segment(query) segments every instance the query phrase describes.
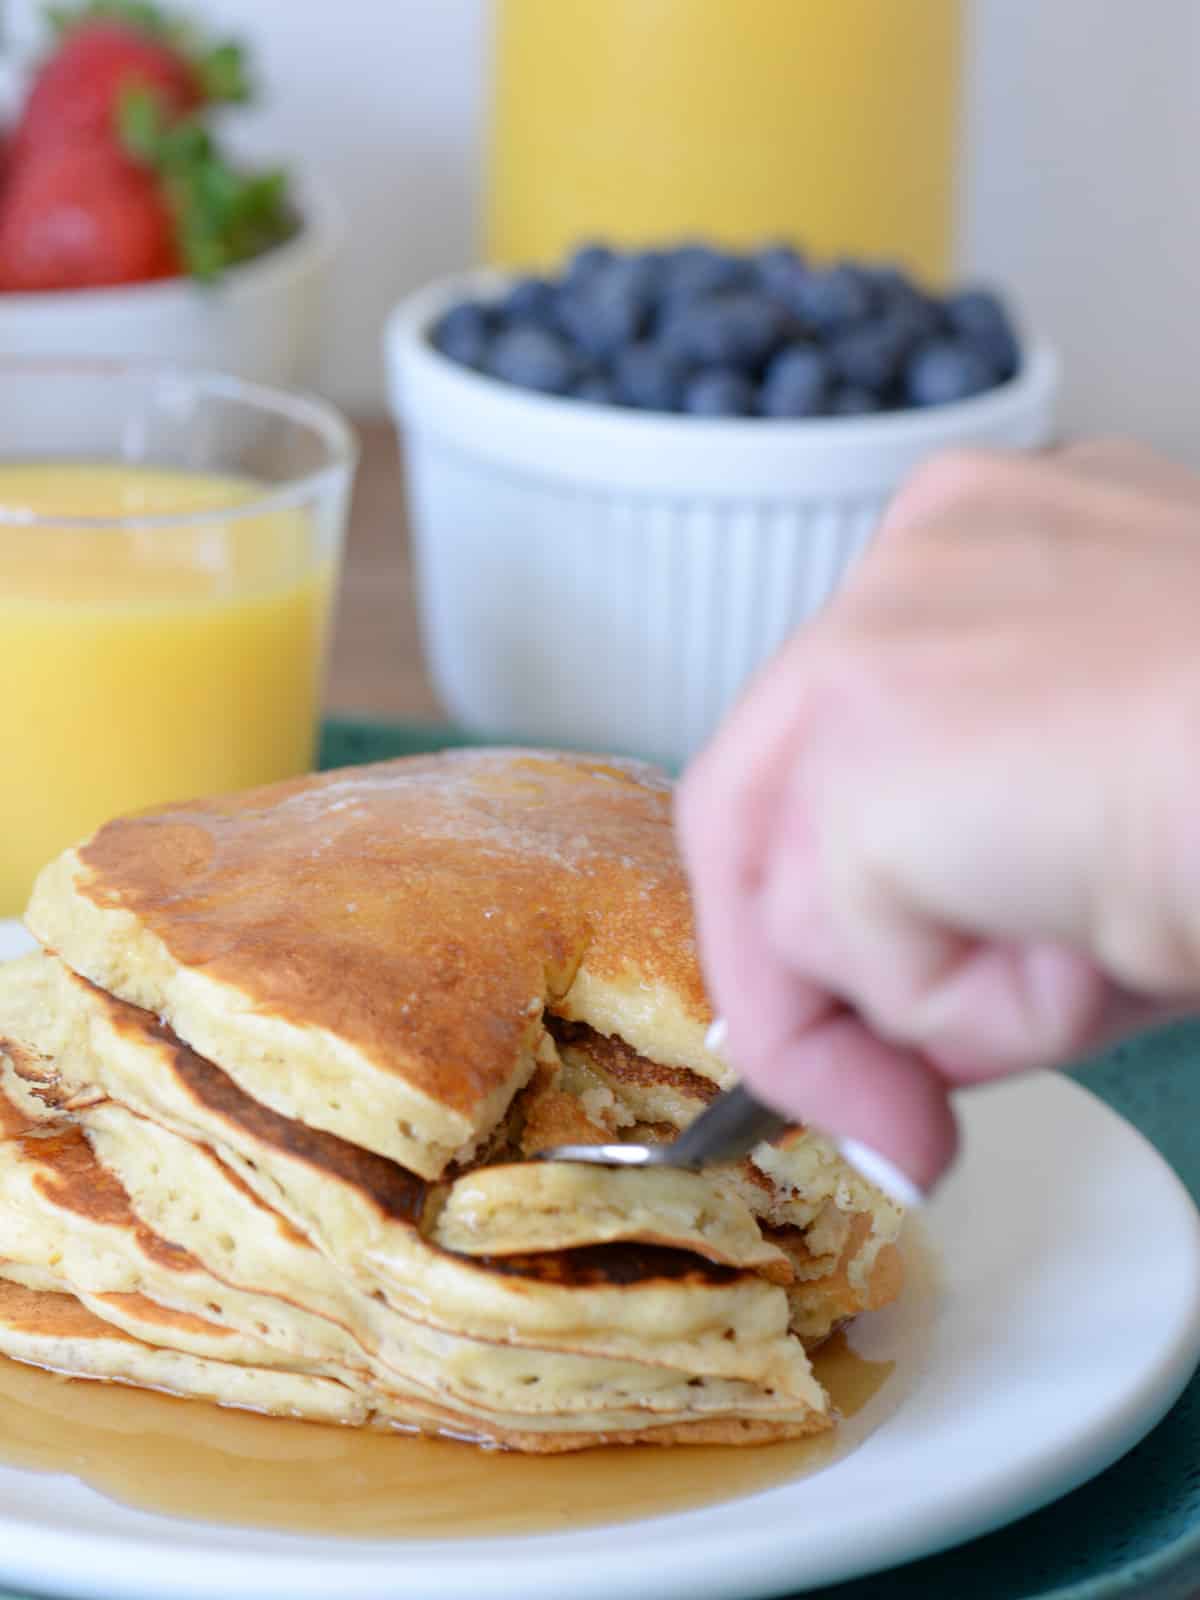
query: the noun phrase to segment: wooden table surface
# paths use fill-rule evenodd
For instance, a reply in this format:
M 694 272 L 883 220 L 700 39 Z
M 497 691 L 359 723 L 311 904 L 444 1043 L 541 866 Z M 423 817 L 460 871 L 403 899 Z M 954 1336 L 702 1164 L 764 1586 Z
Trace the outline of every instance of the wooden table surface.
M 411 562 L 406 525 L 401 468 L 393 430 L 384 422 L 371 421 L 358 424 L 362 453 L 352 507 L 341 593 L 337 614 L 326 697 L 327 709 L 396 720 L 445 718 L 424 668 L 417 626 Z

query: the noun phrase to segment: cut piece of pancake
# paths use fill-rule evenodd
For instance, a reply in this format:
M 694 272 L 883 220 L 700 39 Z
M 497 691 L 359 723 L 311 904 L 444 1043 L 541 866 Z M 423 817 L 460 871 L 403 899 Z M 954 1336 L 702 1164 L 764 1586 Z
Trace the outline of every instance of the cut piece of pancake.
M 724 1266 L 753 1268 L 771 1281 L 790 1284 L 794 1274 L 784 1252 L 764 1238 L 748 1209 L 735 1197 L 722 1193 L 702 1174 L 665 1168 L 636 1171 L 548 1162 L 540 1164 L 525 1163 L 484 1166 L 456 1179 L 442 1194 L 441 1203 L 431 1220 L 430 1238 L 443 1248 L 467 1255 L 498 1256 L 623 1241 L 683 1248 Z
M 41 875 L 28 918 L 45 951 L 0 969 L 0 1278 L 32 1295 L 65 1296 L 121 1338 L 85 1348 L 89 1375 L 127 1379 L 132 1344 L 200 1364 L 193 1381 L 214 1387 L 224 1368 L 334 1386 L 344 1421 L 431 1431 L 524 1450 L 561 1451 L 607 1441 L 767 1440 L 823 1430 L 834 1420 L 805 1353 L 840 1324 L 897 1293 L 899 1213 L 813 1130 L 796 1129 L 738 1163 L 698 1172 L 607 1170 L 532 1159 L 555 1142 L 672 1137 L 732 1079 L 704 1041 L 710 1014 L 699 974 L 686 887 L 672 840 L 669 785 L 636 764 L 536 752 L 488 750 L 390 763 L 115 822 Z

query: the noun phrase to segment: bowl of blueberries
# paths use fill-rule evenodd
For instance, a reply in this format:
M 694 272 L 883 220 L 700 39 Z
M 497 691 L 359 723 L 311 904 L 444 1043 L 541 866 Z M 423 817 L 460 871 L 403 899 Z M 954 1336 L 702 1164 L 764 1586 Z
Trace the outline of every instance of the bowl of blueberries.
M 893 264 L 812 261 L 788 243 L 739 252 L 691 241 L 675 247 L 637 250 L 585 244 L 552 276 L 478 272 L 433 285 L 400 304 L 389 319 L 386 344 L 391 402 L 405 449 L 421 617 L 430 669 L 450 713 L 478 733 L 627 751 L 679 765 L 703 743 L 752 672 L 826 599 L 870 537 L 896 486 L 927 456 L 952 447 L 1040 448 L 1053 438 L 1059 365 L 1046 342 L 1021 333 L 1004 298 L 980 286 L 936 292 Z

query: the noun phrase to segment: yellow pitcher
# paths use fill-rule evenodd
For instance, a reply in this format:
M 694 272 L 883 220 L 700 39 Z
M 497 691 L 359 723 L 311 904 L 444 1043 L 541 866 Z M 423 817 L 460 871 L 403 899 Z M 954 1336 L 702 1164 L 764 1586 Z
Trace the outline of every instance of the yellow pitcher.
M 891 258 L 935 280 L 946 275 L 951 259 L 959 71 L 960 0 L 497 0 L 487 252 L 495 263 L 550 266 L 584 236 L 640 244 L 697 234 L 735 245 L 788 236 L 818 255 L 844 254 Z

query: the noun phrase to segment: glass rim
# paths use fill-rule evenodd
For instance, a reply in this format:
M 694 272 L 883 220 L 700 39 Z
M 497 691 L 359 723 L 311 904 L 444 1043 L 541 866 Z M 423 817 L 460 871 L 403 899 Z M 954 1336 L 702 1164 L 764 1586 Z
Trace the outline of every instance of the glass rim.
M 100 533 L 181 529 L 258 516 L 293 507 L 354 469 L 360 451 L 352 425 L 332 403 L 297 390 L 265 384 L 218 370 L 176 362 L 141 358 L 0 356 L 0 381 L 23 374 L 45 378 L 126 377 L 179 382 L 207 396 L 246 402 L 263 412 L 313 431 L 330 457 L 324 464 L 271 486 L 235 505 L 175 513 L 131 513 L 102 516 L 28 513 L 0 503 L 0 531 L 72 528 Z M 111 458 L 82 458 L 90 465 L 150 465 L 118 456 Z M 53 463 L 58 457 L 11 458 L 30 464 Z

